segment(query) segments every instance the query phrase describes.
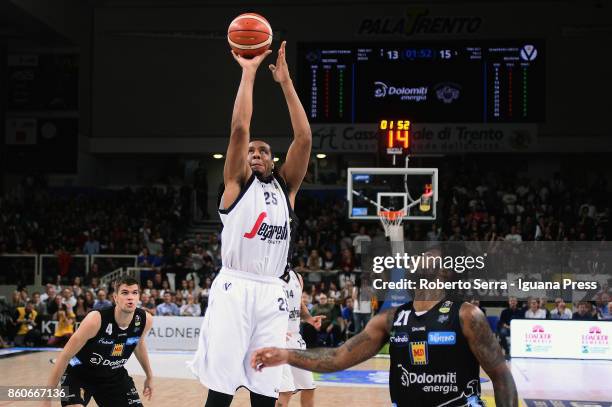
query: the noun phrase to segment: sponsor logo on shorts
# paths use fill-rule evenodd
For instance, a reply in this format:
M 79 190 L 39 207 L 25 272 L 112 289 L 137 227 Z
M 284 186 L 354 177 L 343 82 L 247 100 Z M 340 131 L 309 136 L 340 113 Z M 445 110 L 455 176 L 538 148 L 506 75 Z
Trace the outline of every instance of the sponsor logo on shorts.
M 434 331 L 428 333 L 428 339 L 427 343 L 430 345 L 456 345 L 456 333 L 451 331 Z
M 123 355 L 124 344 L 122 343 L 120 344 L 115 344 L 112 351 L 110 356 L 113 357 L 119 357 Z
M 130 337 L 128 338 L 127 339 L 125 345 L 128 346 L 136 344 L 139 341 L 140 337 Z
M 415 385 L 419 387 L 425 392 L 432 392 L 442 394 L 454 393 L 458 392 L 457 379 L 457 372 L 448 372 L 437 374 L 420 373 L 410 372 L 404 368 L 400 363 L 396 366 L 402 370 L 400 380 L 402 385 L 406 387 L 415 386 Z
M 231 286 L 232 283 L 230 282 L 225 282 L 224 284 L 224 288 L 227 292 Z
M 95 365 L 99 365 L 102 361 L 104 359 L 101 355 L 96 353 L 92 353 L 92 357 L 90 359 L 90 363 Z
M 418 342 L 410 342 L 410 351 L 411 363 L 414 365 L 424 365 L 428 364 L 428 355 L 427 342 L 420 341 Z
M 422 326 L 418 327 L 412 327 L 411 330 L 412 332 L 425 331 L 426 331 L 426 327 L 425 326 Z

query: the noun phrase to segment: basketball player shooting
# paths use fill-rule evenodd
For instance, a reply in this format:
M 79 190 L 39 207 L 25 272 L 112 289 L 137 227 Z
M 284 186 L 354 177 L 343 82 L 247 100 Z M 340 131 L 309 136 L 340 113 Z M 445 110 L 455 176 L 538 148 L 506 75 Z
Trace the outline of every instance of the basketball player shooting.
M 487 319 L 479 308 L 469 303 L 451 300 L 443 290 L 415 290 L 413 301 L 396 308 L 391 308 L 371 319 L 363 331 L 338 348 L 294 349 L 262 348 L 252 354 L 251 367 L 259 372 L 268 367 L 286 364 L 315 372 L 333 372 L 347 369 L 371 358 L 388 342 L 390 357 L 389 388 L 392 404 L 399 407 L 466 407 L 485 406 L 480 396 L 479 370 L 481 366 L 492 380 L 496 407 L 518 407 L 518 397 L 514 380 L 507 366 L 501 349 L 489 326 Z
M 62 400 L 62 406 L 86 406 L 93 396 L 99 407 L 126 407 L 142 404 L 133 381 L 123 366 L 134 352 L 146 375 L 143 395 L 150 400 L 153 390 L 153 376 L 149 361 L 145 340 L 147 334 L 153 323 L 153 317 L 143 310 L 137 307 L 140 291 L 138 282 L 130 277 L 124 277 L 117 282 L 114 296 L 115 306 L 100 310 L 90 311 L 59 355 L 49 378 L 47 385 L 51 387 L 57 386 L 62 375 L 61 386 L 68 386 L 68 395 L 66 400 Z M 43 405 L 50 406 L 50 401 Z
M 294 138 L 287 153 L 286 162 L 278 172 L 274 169 L 273 155 L 270 145 L 263 141 L 250 139 L 250 125 L 253 108 L 253 90 L 257 69 L 270 51 L 247 60 L 233 52 L 234 58 L 243 70 L 233 110 L 230 139 L 224 168 L 224 190 L 219 211 L 223 225 L 222 238 L 222 269 L 212 284 L 208 309 L 203 322 L 197 352 L 190 366 L 192 371 L 209 390 L 206 407 L 229 406 L 237 389 L 242 386 L 250 390 L 251 406 L 273 407 L 278 396 L 283 367 L 273 368 L 261 375 L 249 368 L 251 352 L 264 346 L 284 347 L 288 325 L 288 303 L 281 278 L 287 271 L 290 240 L 297 222 L 293 210 L 296 194 L 306 173 L 311 151 L 312 138 L 308 119 L 291 80 L 285 58 L 285 41 L 280 45 L 276 65 L 268 65 L 274 80 L 279 83 L 284 94 L 293 128 Z

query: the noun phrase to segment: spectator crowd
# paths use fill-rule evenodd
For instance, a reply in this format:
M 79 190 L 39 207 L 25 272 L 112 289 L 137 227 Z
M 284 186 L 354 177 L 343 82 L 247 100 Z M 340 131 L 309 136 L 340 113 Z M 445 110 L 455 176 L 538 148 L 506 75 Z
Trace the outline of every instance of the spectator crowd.
M 6 196 L 0 199 L 0 253 L 58 253 L 59 264 L 63 255 L 108 253 L 137 255 L 143 284 L 141 306 L 153 315 L 200 316 L 206 312 L 210 287 L 221 266 L 221 242 L 218 233 L 205 237 L 199 234 L 192 239 L 179 239 L 183 227 L 188 223 L 189 190 L 167 187 L 69 193 L 45 189 L 16 196 Z M 557 174 L 546 180 L 530 180 L 493 172 L 484 174 L 475 167 L 464 166 L 440 172 L 438 219 L 434 223 L 412 222 L 404 225 L 406 238 L 417 241 L 605 241 L 611 234 L 610 217 L 611 195 L 605 177 L 596 175 L 588 182 L 573 183 Z M 320 331 L 305 325 L 304 337 L 308 344 L 336 345 L 362 329 L 380 307 L 367 279 L 361 277 L 361 244 L 385 238 L 379 224 L 349 222 L 343 195 L 314 190 L 303 190 L 296 201 L 296 209 L 300 222 L 291 256 L 292 267 L 304 276 L 305 284 L 303 298 L 312 314 L 326 316 Z M 46 318 L 57 321 L 55 334 L 45 341 L 60 345 L 73 332 L 74 326 L 89 310 L 111 305 L 110 293 L 99 284 L 102 273 L 94 263 L 88 275 L 76 275 L 67 268 L 59 267 L 58 278 L 49 282 L 43 295 L 18 291 L 2 315 L 3 335 L 8 341 L 23 344 L 39 343 L 45 339 L 37 329 L 37 322 Z M 512 303 L 500 321 L 498 333 L 505 338 L 508 312 L 514 317 L 574 319 L 609 318 L 608 304 L 604 299 L 595 308 L 589 303 L 579 304 L 573 313 L 561 300 L 550 309 L 537 300 L 530 301 L 527 308 L 513 311 Z

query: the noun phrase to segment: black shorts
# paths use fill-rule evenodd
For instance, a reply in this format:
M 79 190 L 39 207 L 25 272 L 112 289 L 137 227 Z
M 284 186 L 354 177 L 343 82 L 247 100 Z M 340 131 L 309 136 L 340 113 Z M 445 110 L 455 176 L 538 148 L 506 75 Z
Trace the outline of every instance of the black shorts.
M 61 401 L 62 406 L 72 405 L 73 404 L 87 406 L 92 397 L 100 407 L 133 407 L 142 406 L 140 398 L 132 378 L 127 374 L 126 370 L 111 379 L 99 380 L 89 378 L 85 378 L 81 375 L 74 372 L 66 372 L 62 379 L 61 386 L 68 386 L 68 397 Z

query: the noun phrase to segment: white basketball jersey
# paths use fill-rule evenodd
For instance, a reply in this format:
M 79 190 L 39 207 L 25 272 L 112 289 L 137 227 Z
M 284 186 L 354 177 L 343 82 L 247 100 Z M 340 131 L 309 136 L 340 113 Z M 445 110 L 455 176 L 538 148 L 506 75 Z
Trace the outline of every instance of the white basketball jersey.
M 287 295 L 289 314 L 288 332 L 293 333 L 299 332 L 300 328 L 300 317 L 302 298 L 302 287 L 295 271 L 291 270 L 289 272 L 289 279 L 285 286 L 285 290 Z
M 291 237 L 291 225 L 290 208 L 286 194 L 278 179 L 274 178 L 269 182 L 262 182 L 253 174 L 246 184 L 235 202 L 228 208 L 219 210 L 220 215 L 223 225 L 221 249 L 222 265 L 227 268 L 255 274 L 260 276 L 279 277 L 285 272 L 287 264 Z

